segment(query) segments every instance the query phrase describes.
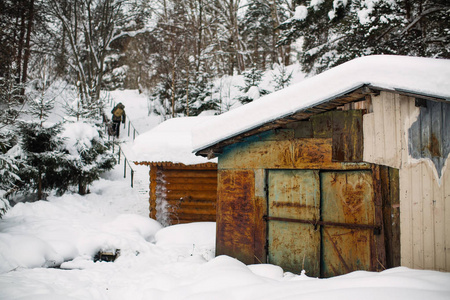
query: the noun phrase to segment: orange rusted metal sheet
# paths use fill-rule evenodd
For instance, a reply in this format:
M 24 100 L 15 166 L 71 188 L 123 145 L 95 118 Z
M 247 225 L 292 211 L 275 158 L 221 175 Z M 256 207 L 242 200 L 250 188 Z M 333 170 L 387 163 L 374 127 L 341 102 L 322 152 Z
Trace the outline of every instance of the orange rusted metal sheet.
M 218 175 L 220 184 L 218 188 L 217 218 L 216 255 L 220 255 L 225 254 L 236 258 L 247 264 L 256 263 L 254 253 L 255 236 L 254 232 L 255 222 L 255 205 L 254 201 L 255 193 L 255 176 L 253 171 L 249 170 L 219 170 Z
M 268 176 L 269 195 L 268 200 L 268 231 L 267 235 L 268 243 L 268 262 L 281 266 L 284 270 L 299 273 L 304 269 L 309 276 L 320 276 L 320 232 L 317 227 L 313 225 L 320 217 L 320 196 L 319 175 L 318 171 L 306 170 L 270 170 Z M 289 219 L 300 219 L 312 222 L 310 223 L 306 222 L 302 223 L 289 221 Z
M 321 212 L 322 220 L 329 223 L 322 226 L 321 232 L 322 236 L 322 266 L 321 277 L 330 277 L 346 273 L 357 270 L 373 270 L 372 257 L 374 250 L 375 211 L 373 185 L 373 179 L 371 171 L 343 171 L 338 172 L 321 172 Z M 344 224 L 341 226 L 336 226 L 331 223 Z
M 150 164 L 150 217 L 156 219 L 165 225 L 191 222 L 206 221 L 215 221 L 217 196 L 217 164 L 211 164 L 189 165 L 166 163 L 167 164 L 156 163 Z

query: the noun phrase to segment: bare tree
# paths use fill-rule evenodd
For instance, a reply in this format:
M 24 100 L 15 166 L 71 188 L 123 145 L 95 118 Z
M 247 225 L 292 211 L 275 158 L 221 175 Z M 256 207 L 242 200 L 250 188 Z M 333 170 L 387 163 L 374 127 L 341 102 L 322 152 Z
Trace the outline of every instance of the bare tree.
M 115 35 L 115 25 L 121 14 L 123 0 L 75 0 L 67 1 L 49 0 L 49 7 L 51 14 L 61 22 L 64 34 L 68 41 L 69 47 L 70 67 L 77 72 L 77 79 L 80 95 L 85 104 L 95 103 L 100 97 L 100 92 L 103 80 L 105 60 L 108 52 L 108 48 Z

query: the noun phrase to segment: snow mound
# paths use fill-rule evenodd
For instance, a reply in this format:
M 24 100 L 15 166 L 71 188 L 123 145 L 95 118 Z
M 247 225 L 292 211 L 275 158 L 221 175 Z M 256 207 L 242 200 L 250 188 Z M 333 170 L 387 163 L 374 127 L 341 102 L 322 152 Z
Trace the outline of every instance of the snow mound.
M 69 261 L 81 256 L 92 259 L 98 251 L 120 249 L 122 253 L 133 253 L 145 251 L 150 247 L 155 235 L 162 227 L 157 221 L 141 216 L 133 214 L 121 214 L 114 217 L 107 217 L 103 215 L 101 210 L 97 211 L 94 205 L 88 199 L 75 195 L 58 198 L 50 198 L 50 201 L 39 201 L 32 203 L 20 203 L 13 207 L 4 217 L 0 225 L 0 274 L 19 268 L 53 267 L 61 265 L 65 261 Z
M 156 245 L 161 246 L 186 246 L 190 247 L 193 245 L 201 246 L 215 244 L 216 222 L 196 222 L 198 223 L 180 224 L 169 226 L 157 232 L 155 236 L 156 241 Z

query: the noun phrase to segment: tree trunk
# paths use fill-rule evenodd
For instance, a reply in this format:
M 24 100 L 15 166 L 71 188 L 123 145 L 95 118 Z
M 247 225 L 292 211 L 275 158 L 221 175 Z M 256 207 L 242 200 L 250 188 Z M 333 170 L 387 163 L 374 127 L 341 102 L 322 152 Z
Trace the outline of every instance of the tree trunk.
M 34 0 L 29 0 L 28 5 L 28 19 L 26 40 L 25 45 L 25 49 L 23 66 L 22 79 L 22 83 L 26 83 L 27 79 L 28 64 L 31 53 L 30 45 L 31 37 L 31 33 L 33 28 L 34 10 Z
M 36 200 L 43 200 L 42 183 L 42 172 L 40 169 L 38 172 L 38 184 L 37 195 L 38 199 Z
M 18 5 L 18 9 L 20 10 L 20 31 L 18 43 L 17 56 L 17 83 L 20 83 L 20 81 L 22 77 L 22 58 L 26 28 L 25 20 L 26 18 L 26 8 L 23 2 L 24 1 L 20 1 Z
M 82 180 L 82 179 L 77 180 L 79 181 L 78 188 L 78 194 L 81 195 L 86 195 L 87 191 L 87 187 L 83 181 Z
M 175 118 L 175 85 L 176 87 L 175 78 L 175 67 L 173 67 L 172 70 L 172 89 L 171 100 L 172 114 L 172 118 Z

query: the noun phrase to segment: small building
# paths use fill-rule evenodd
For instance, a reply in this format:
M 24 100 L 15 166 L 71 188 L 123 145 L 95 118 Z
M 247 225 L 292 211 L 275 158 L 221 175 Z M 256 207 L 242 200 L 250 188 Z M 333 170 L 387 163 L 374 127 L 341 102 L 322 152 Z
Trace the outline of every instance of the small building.
M 194 130 L 194 148 L 197 155 L 213 158 L 218 156 L 218 185 L 216 255 L 227 254 L 249 264 L 266 262 L 279 265 L 286 271 L 298 273 L 303 269 L 310 276 L 330 277 L 358 270 L 380 270 L 401 265 L 412 268 L 450 271 L 450 172 L 449 168 L 450 136 L 450 60 L 394 56 L 371 56 L 356 59 L 219 116 Z
M 150 192 L 149 199 L 150 217 L 157 220 L 165 226 L 174 224 L 205 221 L 215 221 L 216 215 L 217 181 L 217 162 L 193 155 L 192 150 L 191 127 L 212 117 L 185 117 L 167 120 L 151 130 L 137 137 L 133 145 L 132 150 L 135 164 L 149 166 Z

